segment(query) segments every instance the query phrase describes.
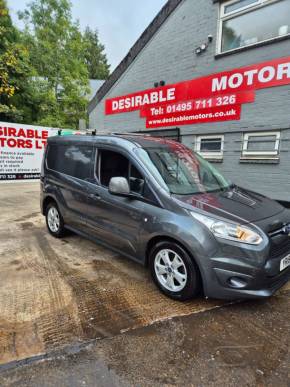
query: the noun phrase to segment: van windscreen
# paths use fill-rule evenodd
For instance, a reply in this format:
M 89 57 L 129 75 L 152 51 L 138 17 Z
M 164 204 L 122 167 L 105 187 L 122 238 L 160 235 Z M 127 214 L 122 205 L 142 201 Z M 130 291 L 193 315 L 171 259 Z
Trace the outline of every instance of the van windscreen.
M 159 184 L 168 190 L 171 194 L 184 195 L 213 192 L 223 190 L 229 188 L 230 184 L 211 164 L 195 153 L 181 144 L 176 143 L 176 145 L 171 144 L 167 146 L 137 149 L 136 152 L 139 157 Z

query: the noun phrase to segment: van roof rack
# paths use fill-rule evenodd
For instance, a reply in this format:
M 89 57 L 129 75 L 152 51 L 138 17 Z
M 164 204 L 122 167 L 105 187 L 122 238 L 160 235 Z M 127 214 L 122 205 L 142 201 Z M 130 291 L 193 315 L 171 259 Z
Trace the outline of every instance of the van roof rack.
M 118 136 L 119 135 L 137 136 L 143 136 L 141 137 L 148 136 L 150 135 L 148 134 L 140 133 L 132 132 L 113 132 L 110 134 Z
M 87 130 L 86 135 L 93 136 L 103 135 L 108 136 L 120 136 L 124 135 L 129 136 L 149 136 L 150 134 L 139 133 L 133 132 L 104 132 L 98 131 L 95 129 L 91 129 L 93 130 Z
M 91 130 L 87 130 L 86 133 L 87 136 L 91 136 L 106 135 L 108 136 L 112 134 L 113 133 L 107 132 L 102 132 L 95 130 L 97 129 L 93 129 Z
M 143 133 L 129 132 L 104 132 L 98 131 L 95 129 L 91 129 L 93 130 L 87 130 L 86 135 L 87 136 L 139 136 L 143 137 L 146 136 L 150 136 L 150 134 Z

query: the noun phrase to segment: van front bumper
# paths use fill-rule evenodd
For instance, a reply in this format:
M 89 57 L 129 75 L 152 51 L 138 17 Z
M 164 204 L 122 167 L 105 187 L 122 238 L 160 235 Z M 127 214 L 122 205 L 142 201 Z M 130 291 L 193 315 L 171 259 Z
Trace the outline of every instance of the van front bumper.
M 211 298 L 228 299 L 232 300 L 236 299 L 257 298 L 265 298 L 270 297 L 290 280 L 290 266 L 282 271 L 280 273 L 280 262 L 282 258 L 269 259 L 263 267 L 259 267 L 247 265 L 241 260 L 226 258 L 212 258 L 212 268 L 210 278 L 208 278 L 205 288 L 205 295 Z
M 254 273 L 250 274 L 246 274 L 243 272 L 232 271 L 214 267 L 213 272 L 215 278 L 207 287 L 206 296 L 211 298 L 228 299 L 234 300 L 235 299 L 247 299 L 251 298 L 253 299 L 270 297 L 290 280 L 290 267 L 289 267 L 273 277 L 269 277 L 265 270 L 258 270 Z

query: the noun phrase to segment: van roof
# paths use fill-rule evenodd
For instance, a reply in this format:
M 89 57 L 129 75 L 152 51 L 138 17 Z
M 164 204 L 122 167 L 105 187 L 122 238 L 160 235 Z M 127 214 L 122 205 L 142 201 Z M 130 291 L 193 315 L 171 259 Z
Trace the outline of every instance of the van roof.
M 105 135 L 101 134 L 91 135 L 78 135 L 58 136 L 48 137 L 48 143 L 54 143 L 59 144 L 64 143 L 93 144 L 91 143 L 100 144 L 107 144 L 123 146 L 128 146 L 132 145 L 144 148 L 160 147 L 164 146 L 173 145 L 177 143 L 172 140 L 162 138 L 154 137 L 148 135 L 134 134 L 120 134 L 111 134 Z

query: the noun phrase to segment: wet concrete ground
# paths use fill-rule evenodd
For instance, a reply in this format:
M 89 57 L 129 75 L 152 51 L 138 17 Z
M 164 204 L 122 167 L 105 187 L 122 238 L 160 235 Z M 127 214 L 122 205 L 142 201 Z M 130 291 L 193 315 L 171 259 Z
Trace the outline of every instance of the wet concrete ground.
M 265 302 L 250 302 L 233 305 L 184 317 L 179 317 L 122 334 L 109 339 L 100 340 L 79 351 L 75 348 L 53 354 L 46 360 L 0 373 L 0 384 L 4 386 L 104 386 L 261 386 L 289 387 L 290 379 L 289 332 L 290 306 L 289 292 Z
M 217 301 L 196 300 L 182 304 L 167 299 L 154 286 L 146 269 L 130 261 L 75 235 L 59 240 L 53 238 L 47 233 L 43 218 L 39 213 L 38 183 L 0 184 L 0 385 L 66 385 L 226 385 L 266 385 L 285 386 L 290 384 L 289 353 L 290 289 L 289 284 L 271 300 L 260 302 L 246 302 L 230 305 Z

